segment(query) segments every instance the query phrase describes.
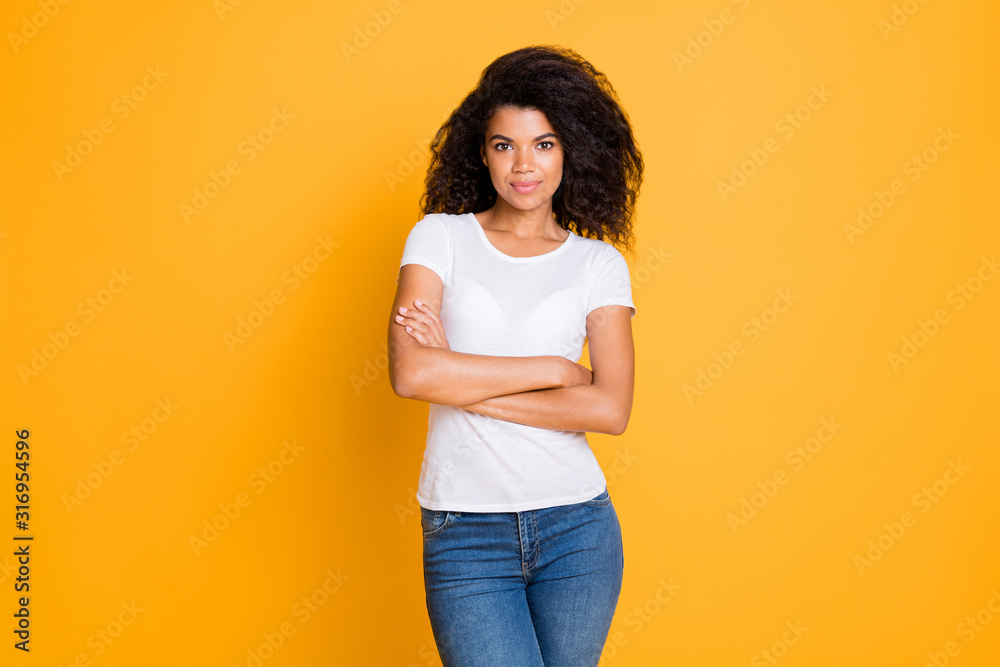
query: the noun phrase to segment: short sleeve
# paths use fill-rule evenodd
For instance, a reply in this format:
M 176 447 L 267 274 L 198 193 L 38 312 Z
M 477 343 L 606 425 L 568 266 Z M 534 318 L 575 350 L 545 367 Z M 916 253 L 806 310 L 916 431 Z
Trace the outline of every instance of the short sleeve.
M 416 222 L 407 237 L 398 269 L 405 265 L 413 263 L 428 267 L 440 276 L 443 282 L 447 283 L 447 277 L 451 267 L 451 247 L 448 231 L 443 221 L 438 216 L 431 214 Z M 399 279 L 398 272 L 396 281 L 398 285 Z
M 631 310 L 630 317 L 634 318 L 636 309 L 632 300 L 630 275 L 627 263 L 621 252 L 611 245 L 607 245 L 605 258 L 600 265 L 593 279 L 587 305 L 587 314 L 599 307 L 607 305 L 621 305 L 628 306 Z

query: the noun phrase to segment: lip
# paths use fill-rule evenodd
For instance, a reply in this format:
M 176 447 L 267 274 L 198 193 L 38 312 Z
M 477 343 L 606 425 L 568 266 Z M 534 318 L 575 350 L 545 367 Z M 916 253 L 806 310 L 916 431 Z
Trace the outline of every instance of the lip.
M 525 194 L 529 193 L 535 190 L 539 186 L 540 181 L 523 181 L 517 182 L 511 184 L 513 188 L 520 193 Z

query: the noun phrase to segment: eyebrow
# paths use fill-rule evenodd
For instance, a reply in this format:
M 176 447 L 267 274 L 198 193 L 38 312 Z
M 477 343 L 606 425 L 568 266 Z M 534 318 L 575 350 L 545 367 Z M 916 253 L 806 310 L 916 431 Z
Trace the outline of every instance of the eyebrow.
M 487 141 L 491 142 L 495 139 L 500 139 L 507 142 L 514 143 L 514 140 L 510 138 L 503 135 L 495 134 Z M 552 137 L 558 138 L 555 133 L 551 132 L 547 132 L 534 138 L 533 141 L 535 142 L 539 141 L 544 138 L 551 136 Z

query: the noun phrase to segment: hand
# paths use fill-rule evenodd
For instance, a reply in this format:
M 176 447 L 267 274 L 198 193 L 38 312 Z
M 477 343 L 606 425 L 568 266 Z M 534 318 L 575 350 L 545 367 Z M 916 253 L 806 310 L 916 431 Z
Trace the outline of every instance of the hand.
M 565 377 L 563 386 L 566 387 L 580 385 L 590 385 L 593 381 L 593 375 L 591 370 L 585 366 L 581 364 L 573 362 L 567 359 L 568 365 L 568 369 Z
M 394 322 L 404 327 L 407 333 L 425 347 L 435 347 L 450 350 L 441 320 L 430 306 L 415 299 L 414 304 L 416 310 L 400 306 L 399 313 L 394 317 Z

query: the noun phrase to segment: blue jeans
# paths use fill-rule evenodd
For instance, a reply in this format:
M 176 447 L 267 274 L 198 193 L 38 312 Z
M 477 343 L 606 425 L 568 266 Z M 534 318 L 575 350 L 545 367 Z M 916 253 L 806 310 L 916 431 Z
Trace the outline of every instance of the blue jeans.
M 624 561 L 620 525 L 607 489 L 589 501 L 528 511 L 488 513 L 421 510 L 424 578 L 427 608 L 437 648 L 444 667 L 584 667 L 597 665 L 612 621 L 621 588 Z

